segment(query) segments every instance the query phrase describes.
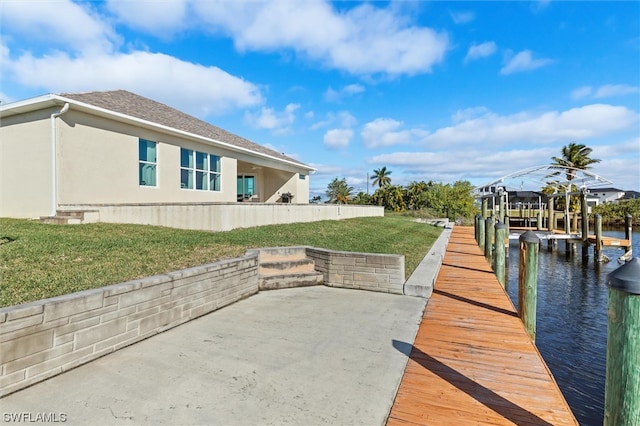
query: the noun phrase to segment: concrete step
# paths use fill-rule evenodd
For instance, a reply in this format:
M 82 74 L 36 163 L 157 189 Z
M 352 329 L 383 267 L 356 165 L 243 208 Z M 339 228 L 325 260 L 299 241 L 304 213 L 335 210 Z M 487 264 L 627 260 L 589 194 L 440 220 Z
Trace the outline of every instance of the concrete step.
M 323 274 L 315 271 L 310 273 L 294 274 L 289 273 L 278 275 L 259 276 L 259 290 L 267 290 L 289 288 L 306 286 L 321 285 L 323 282 Z
M 282 247 L 282 248 L 263 250 L 260 251 L 260 263 L 268 263 L 284 261 L 293 261 L 302 259 L 306 259 L 306 252 L 304 249 L 296 247 Z
M 324 277 L 322 273 L 315 270 L 315 265 L 314 260 L 306 256 L 306 247 L 275 247 L 264 249 L 259 249 L 259 289 L 264 290 L 297 287 L 304 286 L 319 285 L 324 282 Z
M 40 217 L 40 221 L 44 223 L 51 224 L 67 225 L 68 224 L 82 224 L 82 219 L 70 216 L 50 216 L 46 217 Z
M 40 218 L 41 222 L 52 224 L 71 224 L 94 223 L 99 221 L 99 211 L 95 210 L 57 210 L 55 216 L 44 216 Z

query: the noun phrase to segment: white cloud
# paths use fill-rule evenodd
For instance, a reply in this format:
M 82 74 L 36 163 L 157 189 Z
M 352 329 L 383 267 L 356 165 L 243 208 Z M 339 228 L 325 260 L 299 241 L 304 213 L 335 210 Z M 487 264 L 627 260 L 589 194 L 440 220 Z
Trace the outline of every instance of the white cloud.
M 599 87 L 594 94 L 594 98 L 604 98 L 622 96 L 630 94 L 635 94 L 640 93 L 640 87 L 636 86 L 624 85 L 615 85 L 610 84 Z
M 352 129 L 333 129 L 326 132 L 323 139 L 324 144 L 329 148 L 334 149 L 343 148 L 347 148 L 353 137 L 354 133 Z
M 359 5 L 342 13 L 337 12 L 330 3 L 325 1 L 305 2 L 273 1 L 269 2 L 201 2 L 194 4 L 202 20 L 214 31 L 222 32 L 231 36 L 239 50 L 273 51 L 290 49 L 298 53 L 301 57 L 317 61 L 328 67 L 340 69 L 358 75 L 380 73 L 391 75 L 427 73 L 436 64 L 442 61 L 449 44 L 447 35 L 428 28 L 407 25 L 408 17 L 399 14 L 399 9 L 391 7 L 384 9 L 368 4 Z
M 399 144 L 406 144 L 419 141 L 427 136 L 429 133 L 421 129 L 400 130 L 404 123 L 388 118 L 380 118 L 365 124 L 361 132 L 361 137 L 365 146 L 370 149 L 382 147 L 386 147 Z
M 187 27 L 189 20 L 187 14 L 188 0 L 156 1 L 152 3 L 145 1 L 134 1 L 108 0 L 106 4 L 109 11 L 116 15 L 117 19 L 121 22 L 129 26 L 137 31 L 143 31 L 158 36 L 162 38 L 166 38 L 175 32 Z
M 487 112 L 482 115 L 469 114 L 467 119 L 457 122 L 453 126 L 441 128 L 426 137 L 425 141 L 431 147 L 441 147 L 462 144 L 483 144 L 487 147 L 523 142 L 532 143 L 549 143 L 556 142 L 567 143 L 574 140 L 582 141 L 633 129 L 638 124 L 639 118 L 638 113 L 621 106 L 615 106 L 604 104 L 593 104 L 564 111 L 552 111 L 535 114 L 525 112 L 504 116 Z M 466 116 L 463 111 L 458 118 Z
M 547 8 L 552 1 L 553 0 L 535 0 L 531 5 L 532 10 L 535 12 L 539 12 Z
M 262 107 L 260 112 L 255 114 L 247 112 L 245 118 L 248 123 L 257 128 L 270 130 L 279 134 L 286 133 L 290 130 L 290 126 L 295 122 L 295 111 L 301 107 L 297 104 L 288 104 L 282 112 L 275 111 L 273 108 Z
M 592 87 L 588 86 L 582 86 L 572 91 L 571 94 L 572 99 L 581 99 L 587 97 L 591 95 L 593 91 Z
M 312 130 L 316 130 L 321 128 L 330 126 L 336 123 L 338 127 L 347 128 L 353 127 L 357 123 L 357 119 L 348 111 L 340 111 L 337 113 L 331 112 L 327 113 L 325 119 L 313 124 L 311 127 Z
M 452 118 L 453 123 L 458 123 L 471 120 L 480 117 L 484 116 L 490 113 L 489 109 L 485 107 L 481 106 L 479 107 L 473 107 L 460 110 L 456 111 Z
M 474 20 L 475 19 L 475 15 L 471 12 L 465 11 L 467 12 L 450 12 L 450 15 L 452 19 L 455 24 L 465 24 L 470 22 Z
M 335 90 L 330 86 L 324 94 L 325 100 L 329 102 L 336 102 L 341 100 L 342 98 L 352 96 L 356 94 L 364 92 L 365 90 L 364 86 L 357 84 L 351 84 L 338 89 L 340 90 Z
M 534 59 L 531 50 L 524 50 L 514 55 L 509 57 L 506 62 L 505 66 L 500 70 L 500 74 L 507 75 L 514 73 L 528 71 L 536 69 L 547 65 L 553 62 L 551 59 L 544 58 L 540 59 Z
M 640 87 L 623 84 L 606 84 L 595 89 L 590 86 L 584 86 L 576 89 L 571 92 L 571 97 L 574 99 L 579 99 L 587 97 L 591 97 L 597 99 L 616 97 L 640 93 Z
M 492 55 L 496 52 L 497 48 L 496 43 L 492 41 L 479 44 L 474 44 L 470 46 L 464 60 L 465 64 L 469 61 L 487 57 Z
M 19 0 L 5 0 L 0 3 L 0 12 L 3 27 L 2 32 L 6 34 L 10 31 L 25 40 L 29 40 L 33 42 L 46 42 L 48 46 L 53 46 L 60 49 L 72 49 L 85 52 L 111 52 L 121 41 L 109 24 L 99 17 L 95 12 L 90 9 L 90 4 L 78 4 L 67 0 L 35 2 Z
M 132 52 L 134 53 L 110 55 L 102 54 L 83 56 L 73 58 L 63 53 L 36 58 L 29 54 L 25 54 L 11 62 L 3 64 L 3 72 L 10 73 L 13 80 L 25 86 L 43 89 L 54 92 L 68 92 L 102 90 L 125 89 L 150 97 L 197 116 L 221 113 L 230 109 L 251 107 L 263 102 L 262 96 L 257 86 L 240 78 L 231 75 L 216 67 L 208 67 L 183 61 L 167 55 L 144 52 Z
M 125 89 L 160 101 L 194 115 L 201 117 L 239 108 L 253 107 L 265 102 L 258 86 L 241 78 L 232 75 L 214 66 L 205 66 L 181 60 L 165 54 L 134 50 L 126 53 L 116 53 L 120 39 L 107 18 L 99 16 L 89 3 L 76 3 L 66 0 L 39 2 L 11 1 L 0 2 L 3 29 L 11 35 L 4 39 L 12 44 L 18 36 L 29 42 L 30 50 L 12 51 L 8 45 L 1 45 L 3 79 L 7 85 L 14 85 L 56 93 L 101 90 Z M 145 14 L 135 4 L 131 5 L 134 15 Z M 46 48 L 40 48 L 39 44 L 46 36 Z M 155 11 L 148 11 L 147 15 L 153 15 Z M 160 8 L 171 7 L 163 4 Z
M 553 149 L 546 148 L 520 149 L 497 151 L 488 151 L 484 149 L 470 148 L 457 151 L 420 151 L 414 152 L 406 151 L 377 155 L 366 160 L 371 164 L 384 164 L 390 168 L 403 168 L 406 174 L 413 175 L 414 180 L 441 180 L 451 182 L 461 179 L 475 181 L 479 185 L 522 169 L 535 165 L 548 163 L 551 156 L 556 154 Z

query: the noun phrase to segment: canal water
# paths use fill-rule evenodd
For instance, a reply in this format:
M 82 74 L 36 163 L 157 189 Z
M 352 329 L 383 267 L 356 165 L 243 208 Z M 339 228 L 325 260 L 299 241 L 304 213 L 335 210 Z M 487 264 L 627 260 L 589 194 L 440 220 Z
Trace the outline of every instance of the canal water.
M 548 253 L 546 239 L 540 244 L 538 287 L 536 344 L 581 426 L 603 425 L 607 334 L 607 309 L 608 293 L 605 280 L 608 274 L 621 266 L 617 260 L 625 251 L 614 248 L 605 248 L 602 252 L 612 260 L 607 263 L 597 264 L 593 258 L 593 247 L 590 248 L 588 264 L 583 262 L 579 244 L 574 254 L 568 257 L 563 240 L 558 242 L 557 250 Z M 518 240 L 511 240 L 507 273 L 507 291 L 516 309 L 518 301 Z M 633 232 L 633 257 L 640 257 L 640 233 Z M 624 231 L 603 231 L 603 235 L 624 238 Z

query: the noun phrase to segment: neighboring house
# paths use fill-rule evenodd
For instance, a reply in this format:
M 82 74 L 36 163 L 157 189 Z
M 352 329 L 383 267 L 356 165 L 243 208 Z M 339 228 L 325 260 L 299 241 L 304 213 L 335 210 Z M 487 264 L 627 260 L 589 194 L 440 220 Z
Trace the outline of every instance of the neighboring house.
M 614 203 L 621 199 L 625 196 L 625 191 L 615 188 L 595 188 L 590 190 L 590 195 L 598 199 L 596 205 L 606 203 Z
M 629 191 L 625 191 L 625 193 L 624 197 L 622 197 L 623 200 L 636 199 L 640 199 L 640 192 L 631 190 Z
M 509 209 L 529 208 L 533 208 L 537 209 L 540 208 L 540 205 L 546 206 L 548 199 L 544 193 L 535 191 L 507 191 L 507 198 L 509 205 Z
M 294 159 L 221 129 L 163 104 L 127 91 L 114 91 L 71 94 L 50 94 L 0 106 L 0 217 L 28 218 L 52 215 L 62 206 L 74 205 L 192 203 L 236 203 L 242 201 L 309 203 L 309 175 L 315 169 Z

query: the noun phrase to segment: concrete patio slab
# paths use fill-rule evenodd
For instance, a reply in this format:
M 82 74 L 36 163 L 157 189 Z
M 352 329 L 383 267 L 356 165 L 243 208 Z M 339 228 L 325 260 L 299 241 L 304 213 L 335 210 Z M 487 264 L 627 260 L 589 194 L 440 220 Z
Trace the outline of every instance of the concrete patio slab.
M 166 332 L 1 399 L 3 422 L 16 422 L 17 416 L 22 416 L 24 422 L 44 416 L 66 420 L 66 424 L 103 425 L 107 424 L 308 425 L 338 424 L 361 425 L 381 425 L 386 421 L 409 355 L 393 347 L 393 340 L 413 343 L 427 300 L 422 298 L 316 286 L 263 292 Z

